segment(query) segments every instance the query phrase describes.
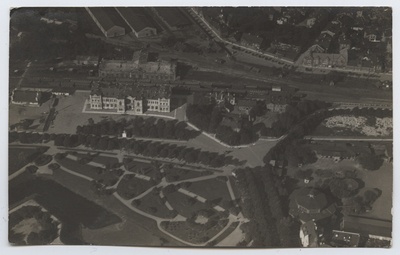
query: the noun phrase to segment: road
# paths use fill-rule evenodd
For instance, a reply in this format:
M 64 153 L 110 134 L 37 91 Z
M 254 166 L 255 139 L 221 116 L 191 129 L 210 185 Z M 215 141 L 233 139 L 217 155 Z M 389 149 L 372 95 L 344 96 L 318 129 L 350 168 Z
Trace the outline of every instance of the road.
M 307 140 L 322 141 L 362 141 L 381 142 L 393 142 L 393 138 L 384 138 L 368 137 L 362 136 L 364 137 L 338 137 L 324 136 L 326 137 L 320 136 L 307 136 L 303 138 Z

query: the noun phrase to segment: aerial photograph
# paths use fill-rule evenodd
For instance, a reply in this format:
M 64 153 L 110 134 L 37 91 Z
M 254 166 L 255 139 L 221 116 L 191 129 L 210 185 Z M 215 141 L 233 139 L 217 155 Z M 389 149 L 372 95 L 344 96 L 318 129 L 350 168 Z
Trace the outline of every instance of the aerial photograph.
M 161 7 L 95 6 L 91 7 L 19 7 L 9 9 L 8 174 L 8 226 L 8 241 L 11 246 L 44 245 L 98 245 L 102 246 L 244 248 L 372 247 L 392 248 L 393 160 L 392 7 L 301 7 L 229 7 Z

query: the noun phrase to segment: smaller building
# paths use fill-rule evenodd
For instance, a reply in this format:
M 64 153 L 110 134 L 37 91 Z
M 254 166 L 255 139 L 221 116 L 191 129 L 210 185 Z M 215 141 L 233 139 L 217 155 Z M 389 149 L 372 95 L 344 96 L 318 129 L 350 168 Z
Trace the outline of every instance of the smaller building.
M 126 31 L 126 24 L 116 10 L 112 7 L 85 7 L 86 10 L 92 18 L 93 20 L 106 37 L 115 37 L 125 35 Z
M 331 246 L 336 247 L 358 247 L 360 240 L 360 234 L 358 233 L 349 232 L 337 230 L 333 230 L 332 233 L 332 237 L 330 241 Z
M 14 89 L 12 92 L 11 98 L 11 102 L 14 104 L 24 105 L 31 106 L 39 106 L 41 105 L 42 93 L 39 91 L 26 90 Z
M 97 56 L 79 55 L 78 55 L 74 61 L 74 63 L 78 65 L 91 66 L 97 66 L 99 62 L 99 57 Z
M 153 22 L 144 12 L 144 8 L 124 7 L 115 7 L 116 10 L 121 16 L 128 25 L 137 38 L 141 38 L 146 37 L 157 35 L 157 31 L 155 26 Z
M 336 209 L 335 205 L 333 203 L 329 203 L 325 194 L 318 190 L 313 188 L 303 188 L 294 191 L 290 196 L 290 201 L 289 206 L 290 208 L 289 213 L 292 217 L 297 218 L 303 223 L 312 220 L 316 221 L 324 219 L 330 217 L 335 213 Z

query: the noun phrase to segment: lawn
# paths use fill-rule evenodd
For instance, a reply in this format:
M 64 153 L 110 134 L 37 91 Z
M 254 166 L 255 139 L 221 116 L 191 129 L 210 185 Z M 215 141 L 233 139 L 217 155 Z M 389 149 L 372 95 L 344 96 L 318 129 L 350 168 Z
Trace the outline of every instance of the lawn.
M 393 191 L 393 164 L 384 162 L 380 169 L 373 171 L 367 171 L 365 170 L 359 171 L 359 174 L 365 183 L 365 187 L 359 191 L 359 195 L 362 195 L 366 190 L 370 189 L 377 188 L 382 191 L 381 195 L 372 205 L 372 209 L 370 212 L 363 214 L 363 216 L 377 218 L 387 220 L 392 220 L 392 216 L 391 213 L 392 209 Z
M 126 174 L 128 175 L 124 175 L 117 188 L 117 193 L 122 197 L 126 199 L 131 199 L 141 194 L 150 188 L 154 186 L 154 182 L 148 181 L 141 179 L 136 178 L 134 174 Z
M 168 201 L 172 207 L 173 208 L 180 214 L 185 217 L 189 218 L 190 217 L 195 213 L 201 210 L 208 209 L 212 209 L 207 205 L 195 199 L 191 199 L 190 197 L 183 194 L 178 191 L 176 191 L 171 193 L 165 192 L 164 193 Z
M 179 222 L 167 222 L 165 221 L 161 223 L 161 227 L 170 233 L 177 237 L 195 244 L 200 244 L 206 242 L 217 234 L 225 227 L 228 222 L 227 218 L 222 220 L 218 220 L 216 224 L 208 228 L 204 227 L 200 224 L 195 224 L 181 221 Z
M 203 197 L 209 201 L 215 201 L 220 205 L 223 200 L 226 201 L 231 201 L 231 199 L 226 183 L 226 181 L 220 180 L 213 178 L 215 179 L 210 179 L 202 181 L 194 182 L 192 182 L 190 186 L 184 189 L 186 189 L 202 197 Z
M 164 169 L 166 176 L 166 180 L 169 182 L 173 182 L 185 180 L 203 176 L 212 174 L 208 171 L 201 171 L 203 172 L 197 171 L 193 171 L 185 169 L 174 167 L 170 168 L 166 168 Z
M 131 172 L 136 173 L 147 176 L 154 180 L 160 180 L 161 178 L 160 171 L 159 171 L 157 166 L 150 163 L 141 162 L 137 161 L 130 161 L 131 158 L 124 158 L 124 163 L 126 170 Z
M 112 166 L 118 163 L 118 159 L 114 157 L 110 157 L 101 155 L 97 156 L 96 156 L 91 160 L 94 162 L 105 165 L 106 166 Z
M 84 241 L 97 245 L 144 245 L 157 246 L 161 245 L 160 237 L 162 237 L 168 241 L 168 245 L 177 246 L 182 244 L 159 231 L 155 223 L 153 220 L 136 213 L 124 205 L 117 199 L 113 196 L 102 196 L 99 200 L 99 196 L 91 189 L 88 181 L 58 169 L 54 173 L 51 178 L 63 186 L 70 189 L 88 199 L 97 203 L 104 208 L 108 208 L 124 220 L 122 224 L 116 224 L 96 230 L 82 229 L 82 236 Z M 31 175 L 27 175 L 26 176 L 31 177 Z
M 161 198 L 158 191 L 154 190 L 137 201 L 140 203 L 138 203 L 132 202 L 132 205 L 143 211 L 155 216 L 162 218 L 169 219 L 174 218 L 176 215 L 176 211 L 170 210 L 166 207 L 165 202 L 165 200 L 161 199 Z
M 9 153 L 8 157 L 9 163 L 9 175 L 12 174 L 34 160 L 40 155 L 44 152 L 45 149 L 48 150 L 46 149 L 48 148 L 42 149 L 44 147 L 34 147 L 30 148 L 9 148 Z
M 67 158 L 64 158 L 60 159 L 56 159 L 56 160 L 61 166 L 66 168 L 67 169 L 89 177 L 99 181 L 103 183 L 107 186 L 111 186 L 115 184 L 118 180 L 118 178 L 117 171 L 104 169 L 104 168 L 89 166 L 91 165 L 83 165 L 74 160 Z

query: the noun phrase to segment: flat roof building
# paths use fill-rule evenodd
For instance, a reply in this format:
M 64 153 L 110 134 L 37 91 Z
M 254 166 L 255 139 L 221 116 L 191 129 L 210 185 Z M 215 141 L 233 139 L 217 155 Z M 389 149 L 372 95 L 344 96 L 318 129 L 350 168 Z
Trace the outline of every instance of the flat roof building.
M 92 18 L 93 20 L 106 37 L 114 37 L 121 36 L 126 34 L 126 24 L 114 7 L 85 7 L 86 10 Z
M 117 7 L 115 8 L 122 18 L 128 25 L 136 36 L 138 38 L 147 37 L 157 35 L 157 31 L 155 26 L 153 22 L 144 12 L 143 8 L 123 7 Z
M 40 91 L 26 90 L 14 89 L 11 96 L 11 102 L 14 104 L 24 105 L 33 106 L 40 106 L 41 102 L 42 95 Z

